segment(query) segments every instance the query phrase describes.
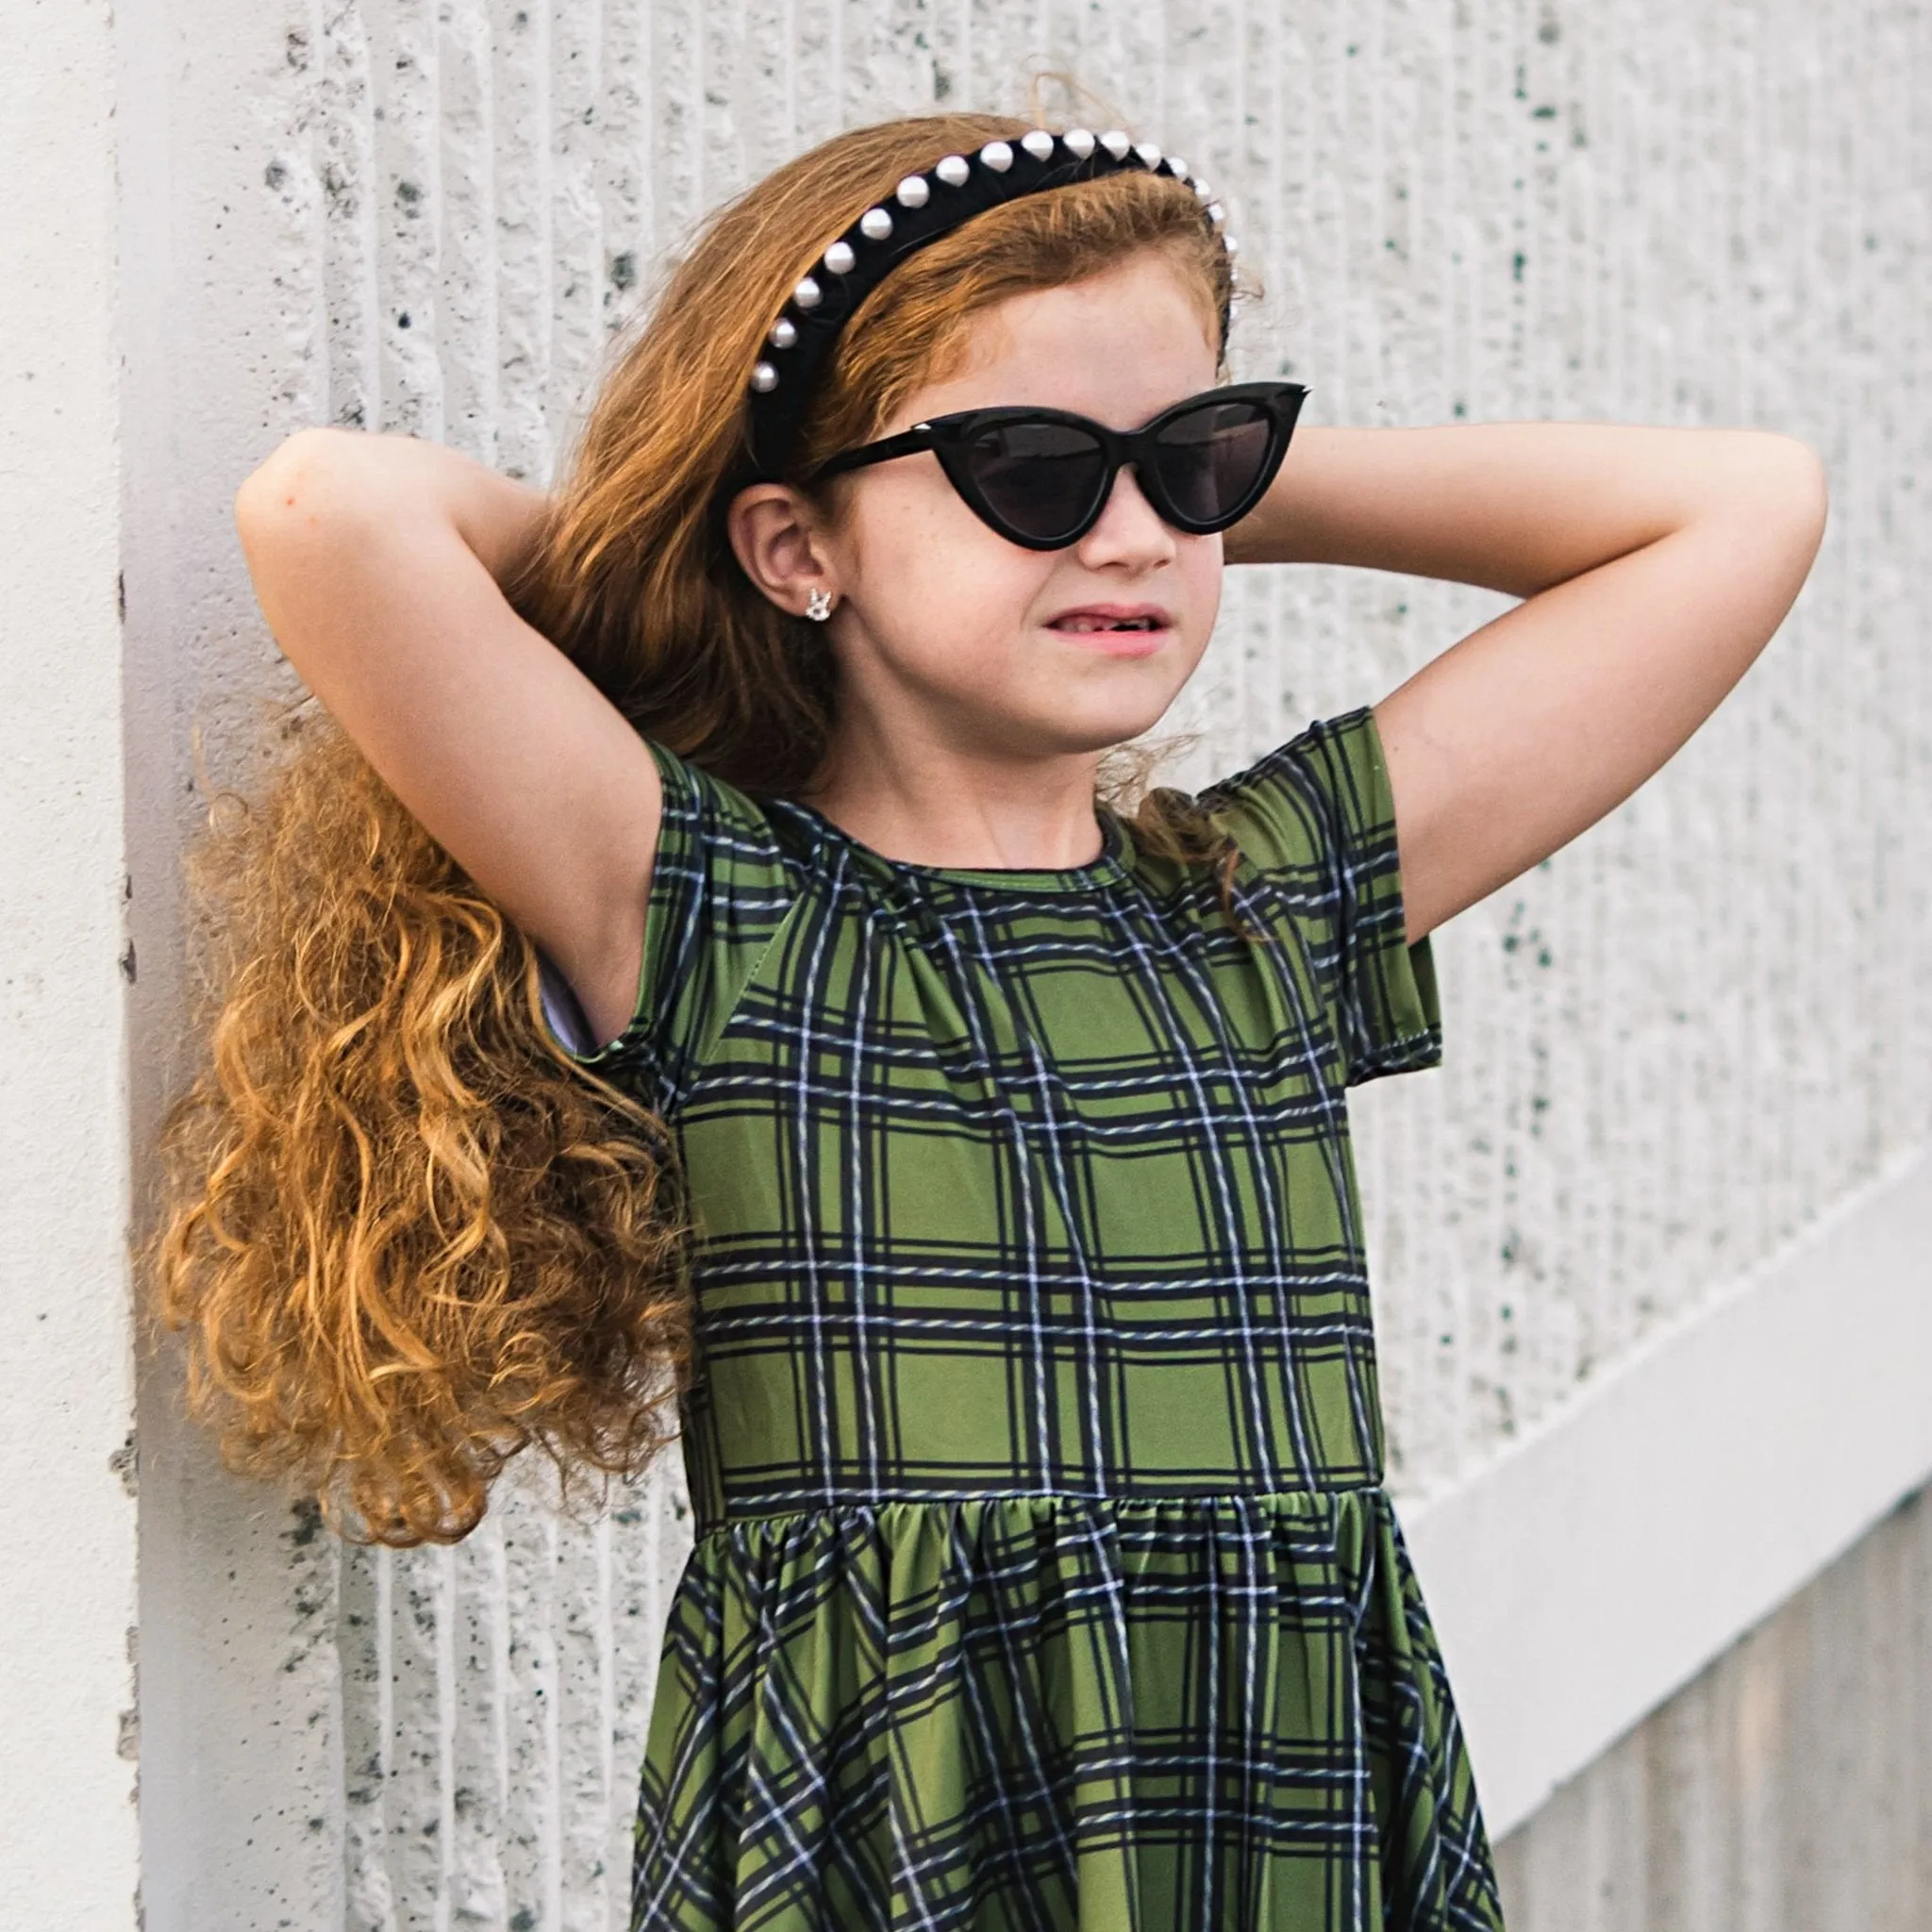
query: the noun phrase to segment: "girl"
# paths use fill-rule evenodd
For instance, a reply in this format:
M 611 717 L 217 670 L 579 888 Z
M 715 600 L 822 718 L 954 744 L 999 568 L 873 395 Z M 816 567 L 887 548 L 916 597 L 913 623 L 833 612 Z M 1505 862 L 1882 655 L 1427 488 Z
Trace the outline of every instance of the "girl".
M 1495 1928 L 1501 1922 L 1482 1824 L 1437 1649 L 1388 1504 L 1345 1088 L 1439 1058 L 1430 930 L 1563 843 L 1629 793 L 1687 739 L 1776 628 L 1820 541 L 1824 494 L 1810 453 L 1771 435 L 1547 425 L 1297 434 L 1294 385 L 1224 383 L 1233 254 L 1208 190 L 1150 143 L 953 115 L 859 129 L 791 163 L 716 217 L 605 390 L 554 503 L 426 444 L 320 431 L 292 438 L 241 491 L 238 522 L 274 634 L 342 731 L 299 752 L 272 800 L 214 845 L 233 958 L 210 1073 L 180 1117 L 163 1305 L 197 1340 L 196 1392 L 244 1465 L 297 1471 L 349 1532 L 400 1543 L 465 1534 L 506 1458 L 533 1442 L 569 1465 L 634 1469 L 658 1441 L 675 1388 L 699 1536 L 671 1617 L 638 1814 L 635 1927 Z M 1523 600 L 1374 706 L 1320 724 L 1196 798 L 1108 792 L 1108 754 L 1162 717 L 1208 647 L 1224 560 L 1348 563 L 1488 585 Z

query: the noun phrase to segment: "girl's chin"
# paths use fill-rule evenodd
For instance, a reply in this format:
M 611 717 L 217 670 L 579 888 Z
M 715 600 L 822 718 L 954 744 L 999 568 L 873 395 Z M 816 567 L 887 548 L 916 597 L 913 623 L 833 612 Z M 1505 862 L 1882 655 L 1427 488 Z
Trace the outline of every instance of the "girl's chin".
M 1110 750 L 1154 728 L 1167 713 L 1179 692 L 1163 679 L 1156 689 L 1138 678 L 1131 689 L 1117 685 L 1110 691 L 1094 679 L 1071 682 L 1058 697 L 1028 703 L 1025 722 L 1016 718 L 1003 737 L 1009 747 L 1022 742 L 1033 744 L 1041 756 L 1085 755 Z

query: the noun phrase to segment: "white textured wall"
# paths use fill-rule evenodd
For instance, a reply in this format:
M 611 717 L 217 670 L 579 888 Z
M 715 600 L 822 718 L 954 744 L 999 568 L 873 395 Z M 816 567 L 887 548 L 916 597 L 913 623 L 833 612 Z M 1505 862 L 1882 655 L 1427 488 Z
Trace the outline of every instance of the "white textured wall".
M 839 125 L 908 108 L 1016 104 L 1032 66 L 1066 66 L 1223 186 L 1267 300 L 1237 331 L 1238 364 L 1309 380 L 1313 422 L 1404 423 L 1550 414 L 1766 425 L 1808 438 L 1831 466 L 1835 520 L 1814 583 L 1760 672 L 1667 775 L 1603 828 L 1442 935 L 1449 1069 L 1365 1093 L 1359 1109 L 1400 1486 L 1412 1496 L 1446 1490 L 1932 1128 L 1932 932 L 1923 826 L 1932 820 L 1921 476 L 1928 435 L 1928 13 L 1895 0 L 1631 0 L 1615 8 L 1417 0 L 1127 0 L 991 6 L 964 0 L 129 0 L 124 58 L 144 84 L 124 108 L 129 425 L 129 769 L 134 796 L 138 1137 L 181 1061 L 174 849 L 202 803 L 190 745 L 198 723 L 215 773 L 238 772 L 264 694 L 288 689 L 250 608 L 225 520 L 232 485 L 284 430 L 317 420 L 408 428 L 541 477 L 601 356 L 668 247 L 718 198 Z M 342 1557 L 308 1520 L 226 1480 L 172 1421 L 165 1369 L 143 1391 L 143 1785 L 150 1927 L 603 1927 L 620 1923 L 629 1801 L 662 1590 L 682 1533 L 657 1495 L 586 1532 L 512 1500 L 458 1552 Z M 1496 606 L 1471 592 L 1307 571 L 1239 584 L 1186 717 L 1208 734 L 1187 774 L 1228 767 L 1318 714 L 1374 696 Z
M 133 1379 L 125 1242 L 128 1213 L 125 1110 L 124 853 L 117 565 L 120 458 L 115 387 L 115 196 L 110 135 L 116 76 L 107 0 L 7 0 L 0 8 L 0 1917 L 9 1932 L 130 1932 L 136 1922 Z

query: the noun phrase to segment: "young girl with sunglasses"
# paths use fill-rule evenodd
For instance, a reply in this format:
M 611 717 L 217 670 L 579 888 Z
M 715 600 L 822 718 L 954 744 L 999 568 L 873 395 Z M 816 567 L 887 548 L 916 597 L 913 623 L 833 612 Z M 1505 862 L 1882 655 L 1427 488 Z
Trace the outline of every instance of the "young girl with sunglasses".
M 1233 253 L 1210 190 L 1149 143 L 958 115 L 859 129 L 786 166 L 710 223 L 604 390 L 554 499 L 412 441 L 309 431 L 272 457 L 238 499 L 245 552 L 273 631 L 329 714 L 261 807 L 218 827 L 208 852 L 229 960 L 211 1067 L 173 1129 L 178 1194 L 160 1254 L 163 1307 L 195 1340 L 193 1391 L 242 1466 L 295 1472 L 348 1532 L 399 1544 L 464 1535 L 507 1457 L 534 1443 L 573 1468 L 636 1469 L 679 1418 L 699 1536 L 671 1613 L 638 1813 L 634 1925 L 656 1928 L 1494 1928 L 1501 1921 L 1478 1807 L 1438 1654 L 1388 1501 L 1345 1089 L 1439 1058 L 1429 931 L 1593 823 L 1671 757 L 1754 658 L 1803 583 L 1824 523 L 1818 463 L 1772 435 L 1553 425 L 1298 432 L 1293 384 L 1224 384 Z M 1374 705 L 1319 724 L 1198 796 L 1108 794 L 1107 754 L 1160 720 L 1208 648 L 1224 560 L 1343 563 L 1484 584 L 1523 600 Z

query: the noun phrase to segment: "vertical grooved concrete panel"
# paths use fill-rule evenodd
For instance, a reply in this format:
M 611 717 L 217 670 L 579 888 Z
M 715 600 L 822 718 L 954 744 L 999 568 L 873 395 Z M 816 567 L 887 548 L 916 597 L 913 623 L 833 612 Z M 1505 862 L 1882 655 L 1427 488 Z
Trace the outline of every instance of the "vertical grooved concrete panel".
M 128 766 L 136 794 L 136 1139 L 185 1068 L 176 859 L 213 783 L 247 777 L 267 707 L 296 695 L 253 610 L 226 520 L 233 486 L 284 432 L 317 420 L 430 435 L 533 479 L 549 477 L 599 370 L 697 221 L 804 143 L 891 111 L 1018 105 L 1039 73 L 1071 73 L 1115 113 L 1177 149 L 1225 192 L 1254 288 L 1235 334 L 1236 372 L 1308 380 L 1313 423 L 1397 424 L 1551 415 L 1760 425 L 1806 437 L 1830 465 L 1837 511 L 1818 574 L 1760 670 L 1663 777 L 1605 824 L 1443 932 L 1448 1068 L 1364 1091 L 1357 1109 L 1398 1485 L 1413 1497 L 1450 1486 L 1932 1131 L 1932 928 L 1921 828 L 1932 819 L 1931 667 L 1917 609 L 1927 569 L 1932 22 L 1902 0 L 1459 5 L 1451 0 L 139 0 L 127 27 L 144 86 L 124 130 L 124 192 L 145 214 L 126 279 L 130 409 Z M 524 1474 L 458 1551 L 342 1553 L 275 1499 L 231 1483 L 177 1424 L 164 1359 L 143 1391 L 148 1921 L 151 1932 L 620 1926 L 631 1807 L 661 1620 L 687 1534 L 668 1472 L 591 1525 L 558 1519 Z M 1221 633 L 1172 724 L 1201 734 L 1171 776 L 1198 783 L 1326 713 L 1376 696 L 1504 605 L 1499 598 L 1396 577 L 1301 569 L 1231 580 Z M 1738 1664 L 1741 1757 L 1674 1711 L 1658 1736 L 1673 1789 L 1749 1811 L 1782 1705 Z M 1752 1856 L 1833 1858 L 1800 1831 L 1795 1795 Z M 1589 1830 L 1616 1844 L 1624 1770 L 1610 1766 Z M 1688 1852 L 1681 1924 L 1700 1925 L 1711 1873 Z M 1521 1879 L 1557 1924 L 1563 1859 Z

